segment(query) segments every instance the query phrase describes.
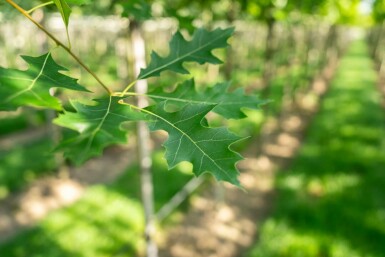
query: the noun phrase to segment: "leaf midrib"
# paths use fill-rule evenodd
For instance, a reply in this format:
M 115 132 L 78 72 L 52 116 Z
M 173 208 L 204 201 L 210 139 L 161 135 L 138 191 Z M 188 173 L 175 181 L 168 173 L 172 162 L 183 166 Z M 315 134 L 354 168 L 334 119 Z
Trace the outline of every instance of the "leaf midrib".
M 208 159 L 214 163 L 216 167 L 220 170 L 231 180 L 232 180 L 232 178 L 228 173 L 228 172 L 218 165 L 216 161 L 209 156 L 191 137 L 172 123 L 170 122 L 166 119 L 152 112 L 145 109 L 142 109 L 142 111 L 151 115 L 162 120 L 171 126 L 178 131 L 184 136 L 190 140 L 196 147 L 197 149 L 201 151 L 203 155 L 207 157 Z
M 161 96 L 149 94 L 146 94 L 147 96 L 151 98 L 155 98 L 173 101 L 189 103 L 203 104 L 212 105 L 217 105 L 219 104 L 224 105 L 243 104 L 253 104 L 257 101 L 242 101 L 236 102 L 238 101 L 232 102 L 227 101 L 225 102 L 213 102 L 201 101 L 197 100 L 183 99 L 172 97 Z M 259 101 L 260 103 L 260 100 L 256 100 Z
M 203 45 L 195 50 L 184 55 L 178 58 L 177 58 L 170 62 L 164 65 L 160 66 L 152 71 L 142 75 L 143 76 L 138 77 L 138 81 L 140 79 L 146 78 L 151 76 L 151 74 L 156 73 L 159 71 L 160 71 L 166 67 L 172 65 L 189 56 L 190 55 L 192 55 L 197 52 L 219 40 L 228 35 L 223 35 L 219 37 L 218 37 L 211 41 Z M 170 57 L 171 54 L 169 54 L 169 56 L 161 59 L 166 59 Z
M 107 109 L 105 109 L 106 112 L 101 120 L 97 126 L 91 133 L 91 135 L 87 143 L 86 149 L 86 151 L 88 151 L 87 149 L 90 149 L 92 143 L 97 133 L 101 128 L 107 117 L 109 115 L 112 101 L 112 96 L 110 96 L 109 99 L 109 101 Z
M 33 79 L 31 83 L 27 88 L 16 93 L 6 98 L 4 102 L 8 102 L 29 91 L 32 91 L 33 87 L 35 86 L 36 82 L 43 74 L 43 72 L 45 68 L 47 62 L 50 55 L 50 53 L 48 53 L 45 59 L 38 75 Z M 34 95 L 36 96 L 35 93 Z

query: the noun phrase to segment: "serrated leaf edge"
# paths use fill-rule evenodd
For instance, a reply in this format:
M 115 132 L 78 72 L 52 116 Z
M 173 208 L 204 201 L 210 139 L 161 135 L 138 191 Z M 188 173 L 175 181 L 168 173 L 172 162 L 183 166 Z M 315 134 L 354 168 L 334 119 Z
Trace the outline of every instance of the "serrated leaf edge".
M 206 157 L 215 164 L 215 166 L 225 174 L 228 179 L 229 177 L 229 181 L 234 181 L 234 180 L 231 175 L 217 164 L 216 160 L 214 160 L 197 144 L 196 143 L 189 135 L 182 130 L 177 127 L 166 119 L 146 109 L 142 109 L 142 111 L 162 120 L 177 130 L 184 136 L 190 140 L 202 153 L 203 155 L 201 159 L 201 164 L 202 162 L 203 157 Z M 232 143 L 228 146 L 228 149 L 234 153 L 235 153 L 240 156 L 239 157 L 243 158 L 240 154 L 231 150 L 230 146 L 235 143 L 243 139 L 244 138 L 240 138 L 240 139 Z M 176 164 L 172 165 L 174 166 L 169 167 L 170 169 L 176 166 Z M 237 180 L 238 183 L 234 183 L 235 185 L 240 186 L 238 181 Z M 197 114 L 193 116 L 193 117 L 200 114 L 202 113 L 197 113 Z M 214 109 L 216 105 L 212 105 Z M 184 120 L 181 120 L 177 122 L 180 122 Z M 177 150 L 178 151 L 179 150 L 179 146 Z M 175 153 L 176 157 L 177 153 Z
M 32 90 L 37 80 L 41 77 L 46 66 L 46 64 L 51 53 L 49 52 L 46 57 L 38 75 L 32 80 L 31 80 L 31 84 L 25 89 L 18 92 L 8 97 L 4 100 L 5 103 L 29 91 L 30 91 L 34 94 L 36 98 L 42 101 L 45 101 L 42 99 L 34 92 Z M 29 80 L 31 79 L 18 78 L 12 78 L 15 79 Z
M 209 45 L 214 43 L 216 41 L 229 36 L 228 34 L 224 34 L 219 37 L 215 38 L 212 40 L 201 46 L 197 48 L 193 51 L 186 54 L 177 58 L 170 62 L 164 65 L 160 66 L 153 70 L 145 74 L 139 76 L 137 80 L 147 78 L 151 76 L 151 74 L 159 72 L 159 71 L 168 66 L 170 66 L 182 60 L 182 59 L 194 54 L 197 52 L 198 52 Z M 180 36 L 184 41 L 185 39 L 179 31 L 174 35 Z M 152 55 L 155 54 L 158 56 L 159 56 L 156 52 L 152 52 Z M 189 72 L 182 67 L 186 72 L 186 74 L 189 74 Z M 233 32 L 235 28 L 231 28 L 231 32 Z M 218 58 L 219 63 L 221 63 L 221 62 Z
M 111 103 L 112 105 L 112 100 L 113 96 L 110 95 L 109 98 L 108 107 L 105 109 L 100 109 L 100 111 L 105 111 L 105 113 L 103 117 L 101 119 L 99 123 L 95 129 L 91 132 L 89 137 L 87 143 L 86 147 L 85 147 L 83 152 L 87 152 L 91 149 L 91 145 L 95 137 L 95 136 L 102 126 L 104 122 L 110 113 Z M 54 123 L 60 126 L 62 126 L 60 123 L 56 122 L 56 118 L 54 121 Z M 82 132 L 80 131 L 76 131 L 81 134 Z M 70 103 L 74 106 L 73 102 Z

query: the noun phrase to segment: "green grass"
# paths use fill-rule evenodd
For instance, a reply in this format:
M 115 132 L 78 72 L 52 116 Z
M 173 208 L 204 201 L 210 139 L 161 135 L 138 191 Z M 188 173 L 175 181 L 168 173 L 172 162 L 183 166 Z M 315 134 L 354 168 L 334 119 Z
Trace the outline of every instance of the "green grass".
M 33 110 L 29 108 L 24 108 L 22 112 L 9 115 L 4 115 L 4 116 L 0 118 L 0 137 L 4 137 L 8 134 L 17 133 L 15 132 L 21 131 L 28 128 L 28 127 L 39 126 L 43 125 L 46 119 L 44 111 Z M 1 113 L 5 114 L 5 112 Z
M 53 154 L 52 154 L 51 150 L 53 146 L 52 142 L 48 139 L 44 139 L 32 143 L 21 145 L 16 145 L 9 150 L 0 150 L 0 199 L 6 197 L 9 193 L 20 189 L 41 175 L 52 172 L 56 167 Z
M 47 257 L 77 257 L 134 256 L 143 251 L 143 212 L 140 199 L 139 177 L 137 167 L 131 167 L 123 175 L 110 185 L 98 185 L 88 188 L 84 196 L 78 201 L 72 205 L 54 212 L 47 217 L 34 228 L 23 233 L 4 245 L 0 245 L 1 256 L 14 257 Z M 165 162 L 161 157 L 163 153 L 156 153 L 154 157 L 154 175 L 156 210 L 165 203 L 192 177 L 191 173 L 184 170 L 183 165 L 171 171 L 167 171 Z
M 280 173 L 276 180 L 277 195 L 274 214 L 265 223 L 262 228 L 259 242 L 250 250 L 249 257 L 301 257 L 343 257 L 350 256 L 380 257 L 385 256 L 385 113 L 380 106 L 380 94 L 375 90 L 376 77 L 364 43 L 360 41 L 353 44 L 342 61 L 336 77 L 333 81 L 331 90 L 324 100 L 321 111 L 313 123 L 307 136 L 305 144 L 290 169 Z
M 16 131 L 21 130 L 27 127 L 28 125 L 28 123 L 26 119 L 20 115 L 19 115 L 12 117 L 8 117 L 0 119 L 1 124 L 0 129 L 0 135 L 4 135 L 8 134 L 13 133 Z

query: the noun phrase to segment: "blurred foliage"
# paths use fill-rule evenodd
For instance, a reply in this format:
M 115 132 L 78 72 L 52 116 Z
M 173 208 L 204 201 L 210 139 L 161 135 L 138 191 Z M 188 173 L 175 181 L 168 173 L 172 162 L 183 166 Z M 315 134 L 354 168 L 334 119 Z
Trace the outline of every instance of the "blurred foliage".
M 385 19 L 385 0 L 375 0 L 373 4 L 373 10 L 372 15 L 373 13 L 373 19 L 374 19 L 376 23 L 383 23 Z
M 2 111 L 3 117 L 0 118 L 1 127 L 0 125 L 0 137 L 4 137 L 10 134 L 19 132 L 29 127 L 36 127 L 44 125 L 46 121 L 46 113 L 43 111 L 38 111 L 34 109 L 28 108 L 23 108 L 22 111 L 14 112 L 16 113 L 6 115 L 4 111 L 3 113 Z
M 11 192 L 22 189 L 27 184 L 44 174 L 52 172 L 55 168 L 55 160 L 52 152 L 53 144 L 49 139 L 45 139 L 39 141 L 23 145 L 15 145 L 11 150 L 0 150 L 0 199 L 6 197 Z
M 352 24 L 359 25 L 361 17 L 359 10 L 361 0 L 346 0 L 342 1 L 338 0 L 330 0 L 325 2 L 325 4 L 321 8 L 321 13 L 326 19 L 335 24 Z
M 360 12 L 360 5 L 363 0 L 322 0 L 318 1 L 306 0 L 299 1 L 293 0 L 262 0 L 258 1 L 236 0 L 220 0 L 222 1 L 208 0 L 191 1 L 183 0 L 97 0 L 93 1 L 89 0 L 68 0 L 69 5 L 74 9 L 76 13 L 81 13 L 85 15 L 118 15 L 139 21 L 146 20 L 157 17 L 172 17 L 178 20 L 180 27 L 186 28 L 190 31 L 197 26 L 206 26 L 214 21 L 223 20 L 232 21 L 236 19 L 253 19 L 269 23 L 279 20 L 287 20 L 294 13 L 300 15 L 304 20 L 311 16 L 337 24 L 346 24 L 363 25 L 364 18 Z M 372 6 L 374 19 L 378 22 L 382 21 L 384 17 L 385 4 L 384 0 L 374 0 Z M 45 1 L 26 1 L 16 0 L 15 2 L 22 5 L 27 10 Z M 2 7 L 3 15 L 11 15 L 15 13 L 11 9 L 8 4 L 2 3 Z M 56 7 L 52 5 L 45 7 L 47 10 L 57 12 Z
M 355 72 L 355 67 L 364 70 L 372 65 L 367 60 L 363 60 L 359 45 L 344 62 L 352 66 L 335 82 L 340 88 L 330 93 L 330 99 L 325 102 L 324 108 L 326 112 L 318 119 L 308 137 L 310 142 L 305 145 L 292 171 L 281 175 L 277 181 L 280 202 L 276 209 L 278 213 L 264 225 L 260 244 L 251 252 L 253 256 L 380 256 L 385 250 L 381 244 L 384 240 L 385 208 L 381 206 L 384 193 L 382 187 L 385 181 L 381 172 L 385 164 L 379 150 L 384 148 L 384 142 L 380 142 L 384 131 L 382 115 L 378 109 L 378 97 L 372 89 L 360 87 L 373 85 L 373 74 Z M 0 248 L 0 252 L 6 256 L 102 256 L 111 255 L 122 256 L 135 254 L 141 248 L 142 212 L 139 202 L 139 192 L 137 172 L 133 169 L 111 185 L 91 187 L 82 200 L 69 207 L 54 213 L 36 227 Z M 302 24 L 307 24 L 307 17 L 323 17 L 330 22 L 343 24 L 357 22 L 358 0 L 336 1 L 297 1 L 293 0 L 233 1 L 187 1 L 179 0 L 140 1 L 94 0 L 82 1 L 70 0 L 69 4 L 88 4 L 80 7 L 72 6 L 75 12 L 85 15 L 101 15 L 118 14 L 127 17 L 138 15 L 143 11 L 154 16 L 168 16 L 177 17 L 181 25 L 190 29 L 197 23 L 227 18 L 229 8 L 233 8 L 234 16 L 238 19 L 261 20 L 286 20 L 295 18 Z M 35 156 L 39 148 L 19 146 L 0 157 L 0 181 L 5 182 L 0 187 L 0 191 L 7 192 L 23 186 L 49 168 L 40 163 L 50 158 L 45 155 Z M 156 205 L 158 209 L 188 179 L 187 175 L 161 170 L 155 172 Z M 248 53 L 234 74 L 234 84 L 246 87 L 256 78 L 261 77 L 260 58 Z M 278 113 L 281 107 L 281 96 L 287 80 L 300 81 L 303 77 L 305 67 L 297 67 L 294 72 L 273 78 L 272 113 Z M 116 83 L 116 59 L 104 57 L 114 51 L 109 47 L 103 58 L 98 58 L 94 52 L 87 60 L 110 83 Z M 254 121 L 230 121 L 232 128 L 244 135 L 257 134 L 264 119 L 263 111 L 247 111 Z M 377 22 L 382 22 L 384 18 L 384 0 L 375 0 L 373 14 Z M 16 15 L 6 3 L 0 9 L 1 15 Z M 159 84 L 172 85 L 176 77 L 169 74 Z M 27 10 L 40 2 L 18 0 Z M 32 168 L 20 167 L 23 160 L 33 160 Z M 200 82 L 207 83 L 207 73 L 201 73 Z M 7 130 L 13 123 L 2 123 L 1 129 Z M 148 6 L 143 9 L 137 2 L 144 2 Z M 364 78 L 362 85 L 354 84 Z M 46 10 L 56 11 L 53 5 Z M 155 162 L 155 167 L 164 167 L 159 163 Z M 263 56 L 263 51 L 259 49 L 259 57 Z
M 385 195 L 385 140 L 385 122 L 383 110 L 380 106 L 381 97 L 375 87 L 376 77 L 363 42 L 356 42 L 342 60 L 340 69 L 332 84 L 332 88 L 325 99 L 321 110 L 308 133 L 305 144 L 290 170 L 280 173 L 276 181 L 276 187 L 278 192 L 274 214 L 263 225 L 259 241 L 250 252 L 249 257 L 278 257 L 301 256 L 313 257 L 328 256 L 332 257 L 361 256 L 382 257 L 385 251 L 385 205 L 383 200 Z

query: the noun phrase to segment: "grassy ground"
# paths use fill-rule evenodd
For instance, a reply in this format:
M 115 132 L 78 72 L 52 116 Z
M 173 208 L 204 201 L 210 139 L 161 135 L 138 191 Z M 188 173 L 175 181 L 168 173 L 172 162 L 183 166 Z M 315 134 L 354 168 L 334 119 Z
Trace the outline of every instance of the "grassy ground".
M 24 111 L 17 112 L 13 112 L 9 115 L 7 115 L 7 112 L 0 112 L 0 138 L 5 137 L 10 134 L 13 134 L 28 128 L 34 127 L 43 126 L 47 117 L 47 115 L 44 111 L 36 110 L 27 107 L 22 109 Z
M 385 122 L 384 110 L 380 106 L 380 94 L 375 90 L 376 77 L 364 43 L 359 41 L 353 44 L 347 54 L 342 60 L 341 65 L 333 82 L 331 90 L 324 100 L 321 111 L 313 123 L 303 147 L 290 170 L 281 171 L 276 181 L 277 196 L 274 214 L 263 225 L 259 242 L 250 250 L 249 257 L 280 257 L 299 256 L 310 257 L 314 256 L 353 257 L 357 256 L 376 257 L 385 256 Z
M 55 170 L 56 166 L 53 153 L 51 151 L 53 148 L 53 143 L 48 139 L 42 139 L 38 141 L 21 145 L 15 145 L 9 150 L 0 150 L 0 199 L 5 198 L 8 194 L 21 189 L 27 184 L 39 177 L 46 174 L 51 173 Z
M 42 256 L 59 257 L 75 256 L 88 257 L 123 256 L 133 256 L 142 251 L 143 217 L 143 212 L 140 200 L 139 175 L 136 167 L 132 167 L 113 183 L 109 185 L 99 185 L 88 188 L 84 196 L 76 203 L 66 208 L 53 212 L 34 228 L 21 234 L 8 243 L 0 246 L 0 255 L 10 257 L 38 257 Z M 168 172 L 161 153 L 157 153 L 154 157 L 154 181 L 155 187 L 156 209 L 166 203 L 191 177 L 191 173 L 183 170 L 183 166 Z

